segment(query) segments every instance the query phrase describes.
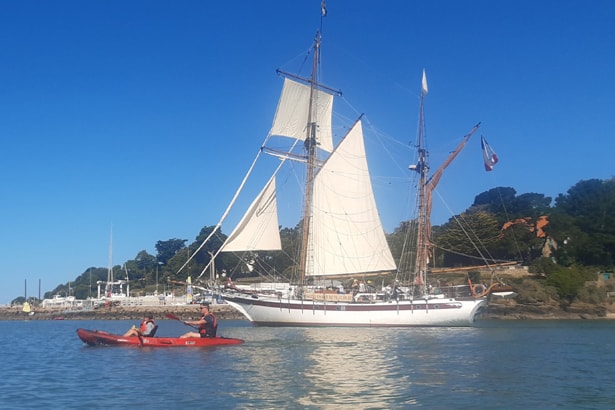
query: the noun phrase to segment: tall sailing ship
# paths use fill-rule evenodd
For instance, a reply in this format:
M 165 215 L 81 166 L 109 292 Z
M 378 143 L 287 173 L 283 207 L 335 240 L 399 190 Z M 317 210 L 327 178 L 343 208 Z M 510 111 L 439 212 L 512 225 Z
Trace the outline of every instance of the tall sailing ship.
M 221 293 L 222 298 L 256 325 L 287 326 L 470 326 L 492 288 L 473 289 L 472 284 L 447 287 L 429 286 L 427 275 L 432 249 L 430 215 L 433 192 L 444 170 L 459 153 L 477 129 L 478 124 L 464 137 L 457 148 L 433 175 L 429 176 L 428 153 L 424 146 L 423 102 L 428 90 L 425 72 L 422 77 L 416 163 L 408 168 L 416 173 L 418 190 L 414 265 L 412 277 L 404 282 L 388 245 L 376 205 L 365 151 L 362 118 L 358 119 L 339 143 L 334 147 L 332 127 L 333 100 L 338 93 L 333 89 L 320 84 L 317 77 L 320 55 L 321 36 L 318 31 L 314 41 L 311 77 L 304 78 L 277 70 L 285 78 L 270 135 L 292 138 L 295 146 L 303 145 L 303 153 L 299 155 L 270 149 L 264 145 L 258 154 L 269 153 L 280 158 L 280 166 L 287 161 L 297 161 L 307 166 L 300 230 L 301 239 L 300 258 L 296 263 L 298 274 L 296 283 L 285 284 L 273 291 L 226 286 Z M 277 211 L 276 177 L 274 173 L 223 245 L 219 252 L 256 252 L 282 250 Z M 386 277 L 396 279 L 379 290 L 367 286 L 365 278 Z M 354 286 L 338 290 L 323 285 L 335 281 L 351 281 Z

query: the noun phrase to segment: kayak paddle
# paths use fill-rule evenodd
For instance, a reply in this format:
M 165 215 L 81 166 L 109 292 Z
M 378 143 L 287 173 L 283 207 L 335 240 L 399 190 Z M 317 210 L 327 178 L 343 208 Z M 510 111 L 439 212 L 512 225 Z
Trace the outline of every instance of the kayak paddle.
M 168 313 L 164 315 L 170 319 L 179 321 L 183 323 L 183 324 L 197 329 L 199 328 L 186 322 L 182 320 L 177 316 L 173 314 L 169 313 Z

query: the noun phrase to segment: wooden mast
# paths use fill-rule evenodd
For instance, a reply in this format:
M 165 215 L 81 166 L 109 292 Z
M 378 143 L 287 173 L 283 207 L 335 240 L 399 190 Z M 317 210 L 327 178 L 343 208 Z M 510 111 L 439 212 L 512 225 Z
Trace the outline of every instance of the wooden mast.
M 314 50 L 312 70 L 310 81 L 310 94 L 308 120 L 306 130 L 307 133 L 304 146 L 307 157 L 307 174 L 305 192 L 305 205 L 303 219 L 301 250 L 301 256 L 299 269 L 300 273 L 300 283 L 305 284 L 305 275 L 308 264 L 309 246 L 309 239 L 311 226 L 315 168 L 317 160 L 316 119 L 313 114 L 314 98 L 317 81 L 317 71 L 320 55 L 320 32 L 317 31 L 314 42 Z
M 442 165 L 429 177 L 428 153 L 425 147 L 424 138 L 425 125 L 424 122 L 424 97 L 427 93 L 427 82 L 425 72 L 423 72 L 423 78 L 420 102 L 419 123 L 417 147 L 418 151 L 418 160 L 414 170 L 419 173 L 419 199 L 417 229 L 417 241 L 416 272 L 415 283 L 425 289 L 427 269 L 431 255 L 433 246 L 431 238 L 431 228 L 432 194 L 441 178 L 444 171 L 463 149 L 470 138 L 479 128 L 480 123 L 476 124 L 468 134 L 466 134 L 454 151 L 452 151 Z
M 417 227 L 416 275 L 415 280 L 417 285 L 424 287 L 426 271 L 429 259 L 429 240 L 428 236 L 429 228 L 428 229 L 429 219 L 427 201 L 427 179 L 429 172 L 428 153 L 424 146 L 424 96 L 427 95 L 425 74 L 423 76 L 424 84 L 421 91 L 419 113 L 418 139 L 417 143 L 418 153 L 418 159 L 415 171 L 419 173 L 419 197 Z

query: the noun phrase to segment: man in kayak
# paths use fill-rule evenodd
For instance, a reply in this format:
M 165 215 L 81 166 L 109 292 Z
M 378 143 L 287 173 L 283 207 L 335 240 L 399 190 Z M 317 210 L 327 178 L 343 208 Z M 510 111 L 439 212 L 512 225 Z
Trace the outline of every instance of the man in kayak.
M 203 315 L 199 321 L 185 322 L 186 324 L 194 326 L 198 326 L 198 332 L 189 332 L 179 337 L 181 338 L 186 338 L 193 337 L 197 338 L 201 337 L 216 337 L 217 329 L 217 320 L 215 316 L 209 309 L 209 303 L 201 303 L 200 307 L 202 315 Z
M 146 337 L 153 336 L 152 331 L 157 327 L 152 314 L 147 314 L 142 321 L 138 329 L 133 324 L 132 328 L 127 331 L 124 335 L 125 337 L 136 336 L 141 336 Z

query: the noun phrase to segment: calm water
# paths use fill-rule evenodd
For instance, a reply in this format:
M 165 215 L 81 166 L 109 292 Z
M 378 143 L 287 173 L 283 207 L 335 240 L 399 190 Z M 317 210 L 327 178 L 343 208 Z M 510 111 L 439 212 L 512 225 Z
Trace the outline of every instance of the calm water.
M 615 321 L 520 321 L 484 322 L 474 328 L 409 329 L 277 328 L 254 327 L 243 321 L 220 321 L 220 335 L 245 339 L 244 345 L 203 349 L 171 348 L 88 347 L 77 338 L 75 331 L 79 326 L 122 333 L 134 323 L 126 321 L 0 321 L 0 408 L 59 409 L 147 407 L 153 409 L 215 408 L 230 409 L 396 409 L 419 407 L 429 409 L 511 408 L 516 409 L 615 409 Z M 180 322 L 160 321 L 159 335 L 177 335 L 187 330 Z

